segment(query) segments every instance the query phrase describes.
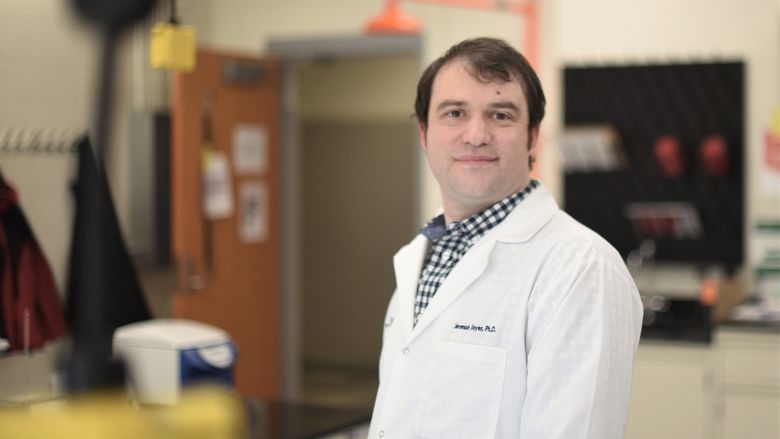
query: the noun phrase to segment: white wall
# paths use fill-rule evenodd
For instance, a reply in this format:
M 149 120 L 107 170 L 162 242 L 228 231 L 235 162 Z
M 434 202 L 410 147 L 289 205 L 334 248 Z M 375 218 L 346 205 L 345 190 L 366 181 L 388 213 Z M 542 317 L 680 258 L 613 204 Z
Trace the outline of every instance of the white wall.
M 327 64 L 304 65 L 298 68 L 299 94 L 302 98 L 298 109 L 300 118 L 308 120 L 352 122 L 373 121 L 388 121 L 399 122 L 410 121 L 412 111 L 410 102 L 413 102 L 417 80 L 416 74 L 410 78 L 410 72 L 417 72 L 417 59 L 396 57 L 391 59 L 351 60 L 340 60 Z M 346 78 L 350 79 L 348 83 L 344 83 Z M 393 84 L 392 88 L 386 85 Z
M 0 113 L 0 137 L 10 131 L 14 133 L 23 132 L 28 139 L 39 131 L 44 141 L 67 142 L 94 128 L 93 106 L 99 47 L 97 36 L 73 15 L 69 2 L 58 0 L 11 0 L 0 3 Z M 73 215 L 73 198 L 70 188 L 76 167 L 76 155 L 16 154 L 2 153 L 0 157 L 0 167 L 7 178 L 17 187 L 23 207 L 54 272 L 57 283 L 62 290 L 65 281 Z M 126 224 L 127 214 L 128 169 L 127 162 L 127 112 L 130 100 L 128 57 L 129 43 L 126 39 L 116 53 L 117 61 L 116 104 L 113 127 L 112 154 L 108 169 L 120 222 Z
M 88 128 L 88 112 L 90 107 L 91 69 L 94 59 L 92 42 L 87 33 L 77 27 L 69 15 L 66 2 L 51 0 L 31 2 L 20 0 L 0 2 L 0 106 L 0 137 L 9 132 L 24 132 L 28 138 L 35 132 L 42 131 L 45 139 L 52 137 L 59 141 L 75 140 L 76 136 Z M 11 154 L 0 154 L 0 167 L 8 180 L 16 186 L 29 221 L 54 269 L 58 283 L 62 287 L 71 229 L 72 199 L 68 187 L 75 163 L 75 155 Z
M 381 9 L 384 0 L 341 0 L 337 2 L 331 2 L 312 0 L 288 0 L 284 1 L 266 0 L 186 0 L 179 3 L 183 21 L 196 25 L 198 41 L 210 47 L 256 53 L 263 49 L 269 37 L 288 37 L 335 35 L 360 32 L 367 18 Z

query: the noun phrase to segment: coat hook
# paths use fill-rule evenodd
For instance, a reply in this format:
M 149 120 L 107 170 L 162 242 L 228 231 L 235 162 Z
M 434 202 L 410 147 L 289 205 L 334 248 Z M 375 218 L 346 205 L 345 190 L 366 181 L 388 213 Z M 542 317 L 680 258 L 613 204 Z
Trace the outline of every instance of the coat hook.
M 40 145 L 41 129 L 34 131 L 32 135 L 28 144 L 28 150 L 34 153 L 39 151 Z
M 2 144 L 0 144 L 0 151 L 9 151 L 10 149 L 10 140 L 12 133 L 13 132 L 9 129 L 4 133 L 3 140 Z
M 15 153 L 16 152 L 20 153 L 24 151 L 24 148 L 25 134 L 23 129 L 20 129 L 16 136 L 16 143 L 13 149 Z
M 53 144 L 56 137 L 55 130 L 54 128 L 53 128 L 49 130 L 46 143 L 42 146 L 41 150 L 47 153 L 51 153 L 52 151 Z

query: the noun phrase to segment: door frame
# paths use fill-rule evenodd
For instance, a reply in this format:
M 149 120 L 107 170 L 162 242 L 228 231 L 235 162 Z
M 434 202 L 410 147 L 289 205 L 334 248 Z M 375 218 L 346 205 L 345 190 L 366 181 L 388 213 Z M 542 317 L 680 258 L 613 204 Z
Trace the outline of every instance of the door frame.
M 418 72 L 423 64 L 423 41 L 420 35 L 350 35 L 296 38 L 270 38 L 265 52 L 281 62 L 282 72 L 280 100 L 281 124 L 281 178 L 280 182 L 281 250 L 281 343 L 282 397 L 296 400 L 301 398 L 301 332 L 302 324 L 301 287 L 300 280 L 302 275 L 301 236 L 301 189 L 300 118 L 295 106 L 297 95 L 295 73 L 296 65 L 315 61 L 410 56 L 418 60 Z M 414 157 L 415 166 L 413 187 L 420 188 L 426 164 L 418 147 Z M 412 210 L 416 224 L 420 216 L 422 197 L 419 189 L 412 194 L 414 205 Z M 417 143 L 416 135 L 411 141 Z

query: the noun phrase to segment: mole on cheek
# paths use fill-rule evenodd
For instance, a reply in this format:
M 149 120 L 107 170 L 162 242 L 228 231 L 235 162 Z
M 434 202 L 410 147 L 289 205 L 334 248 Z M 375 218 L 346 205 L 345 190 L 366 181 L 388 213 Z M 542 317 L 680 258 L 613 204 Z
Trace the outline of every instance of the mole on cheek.
M 500 91 L 496 91 L 496 95 L 500 95 L 502 93 Z

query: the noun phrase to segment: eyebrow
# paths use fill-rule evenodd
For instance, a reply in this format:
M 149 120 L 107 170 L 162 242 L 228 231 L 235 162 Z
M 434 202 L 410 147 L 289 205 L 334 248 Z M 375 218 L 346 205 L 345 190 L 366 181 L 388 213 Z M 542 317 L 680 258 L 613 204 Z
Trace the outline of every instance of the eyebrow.
M 499 102 L 493 103 L 489 105 L 490 108 L 499 109 L 509 109 L 517 111 L 519 111 L 519 109 L 513 102 L 509 101 L 501 101 Z
M 493 109 L 509 109 L 519 111 L 519 109 L 513 102 L 509 101 L 500 101 L 493 103 L 489 104 L 489 107 Z M 466 102 L 461 100 L 444 100 L 437 106 L 437 110 L 441 110 L 448 107 L 461 107 L 466 106 Z
M 444 108 L 453 106 L 460 107 L 465 106 L 465 101 L 449 100 L 444 100 L 437 106 L 437 110 L 439 110 L 444 109 Z

